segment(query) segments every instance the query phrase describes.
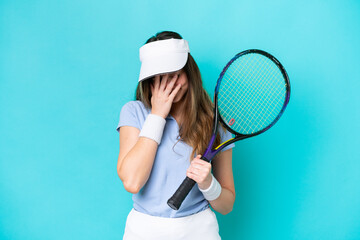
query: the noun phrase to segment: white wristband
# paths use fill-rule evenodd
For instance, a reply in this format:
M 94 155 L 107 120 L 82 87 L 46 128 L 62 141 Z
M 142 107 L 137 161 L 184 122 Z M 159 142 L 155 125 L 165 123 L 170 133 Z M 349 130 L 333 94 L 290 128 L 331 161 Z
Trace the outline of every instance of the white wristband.
M 153 140 L 160 144 L 164 129 L 166 122 L 167 121 L 163 118 L 157 115 L 153 114 L 149 114 L 146 119 L 144 123 L 141 131 L 139 135 L 139 137 L 145 137 Z
M 211 173 L 212 179 L 211 183 L 209 187 L 210 188 L 204 189 L 206 190 L 199 189 L 203 194 L 206 200 L 210 201 L 217 199 L 220 196 L 222 188 L 221 187 L 221 186 L 214 176 Z

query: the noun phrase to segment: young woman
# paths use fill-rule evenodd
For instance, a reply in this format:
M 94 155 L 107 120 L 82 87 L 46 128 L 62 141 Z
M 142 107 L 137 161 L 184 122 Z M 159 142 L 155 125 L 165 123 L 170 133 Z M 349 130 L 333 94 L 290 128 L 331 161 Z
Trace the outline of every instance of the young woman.
M 120 151 L 118 159 L 117 172 L 126 190 L 133 193 L 133 208 L 128 216 L 123 239 L 220 239 L 216 217 L 209 205 L 216 211 L 222 214 L 228 214 L 232 209 L 235 198 L 235 193 L 232 169 L 232 148 L 234 144 L 227 147 L 213 159 L 211 164 L 200 159 L 201 155 L 204 151 L 211 136 L 213 120 L 213 106 L 210 98 L 203 87 L 199 68 L 190 54 L 188 43 L 178 33 L 165 31 L 150 38 L 140 49 L 141 70 L 136 95 L 136 101 L 127 102 L 121 110 L 119 123 L 117 129 L 120 134 Z M 177 212 L 167 205 L 167 201 L 176 190 L 186 176 L 197 182 Z M 230 134 L 221 127 L 217 139 L 218 143 L 231 138 Z

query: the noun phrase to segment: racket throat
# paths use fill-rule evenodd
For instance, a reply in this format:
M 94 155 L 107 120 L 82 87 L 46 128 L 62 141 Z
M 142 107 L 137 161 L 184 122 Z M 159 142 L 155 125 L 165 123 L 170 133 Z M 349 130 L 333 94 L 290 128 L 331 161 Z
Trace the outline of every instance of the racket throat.
M 210 148 L 212 147 L 208 147 L 205 152 L 201 158 L 203 160 L 208 162 L 212 162 L 211 161 L 214 157 L 216 155 L 217 151 L 214 151 Z
M 201 159 L 207 162 L 209 162 L 212 161 L 207 158 L 203 156 L 199 159 Z

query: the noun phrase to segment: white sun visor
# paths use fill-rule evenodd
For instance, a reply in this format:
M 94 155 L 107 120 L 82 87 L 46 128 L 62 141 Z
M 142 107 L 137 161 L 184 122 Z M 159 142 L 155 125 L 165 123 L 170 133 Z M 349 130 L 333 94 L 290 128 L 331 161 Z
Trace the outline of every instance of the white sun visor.
M 160 40 L 148 43 L 141 47 L 139 51 L 140 53 L 141 68 L 140 71 L 139 82 L 145 80 L 158 74 L 168 73 L 177 71 L 183 68 L 187 62 L 189 50 L 188 42 L 183 39 L 169 39 L 165 40 Z

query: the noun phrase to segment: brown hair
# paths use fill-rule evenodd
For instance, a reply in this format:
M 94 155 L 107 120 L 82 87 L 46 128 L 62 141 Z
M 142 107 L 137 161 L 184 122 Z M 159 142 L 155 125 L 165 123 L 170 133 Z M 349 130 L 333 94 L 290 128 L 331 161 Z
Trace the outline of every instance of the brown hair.
M 193 151 L 190 157 L 191 160 L 195 154 L 203 154 L 205 151 L 212 134 L 213 116 L 213 104 L 207 92 L 203 87 L 200 71 L 195 61 L 189 52 L 187 63 L 183 68 L 187 76 L 189 85 L 184 104 L 187 111 L 187 117 L 184 118 L 179 130 L 180 141 L 181 139 L 193 148 Z M 138 84 L 136 92 L 136 100 L 142 101 L 146 107 L 151 108 L 151 98 L 150 81 L 146 80 Z M 146 43 L 149 43 L 155 41 L 169 39 L 173 38 L 178 39 L 183 39 L 178 33 L 168 31 L 164 31 L 156 34 L 156 35 L 148 39 Z M 220 137 L 218 133 L 214 147 L 220 144 Z

